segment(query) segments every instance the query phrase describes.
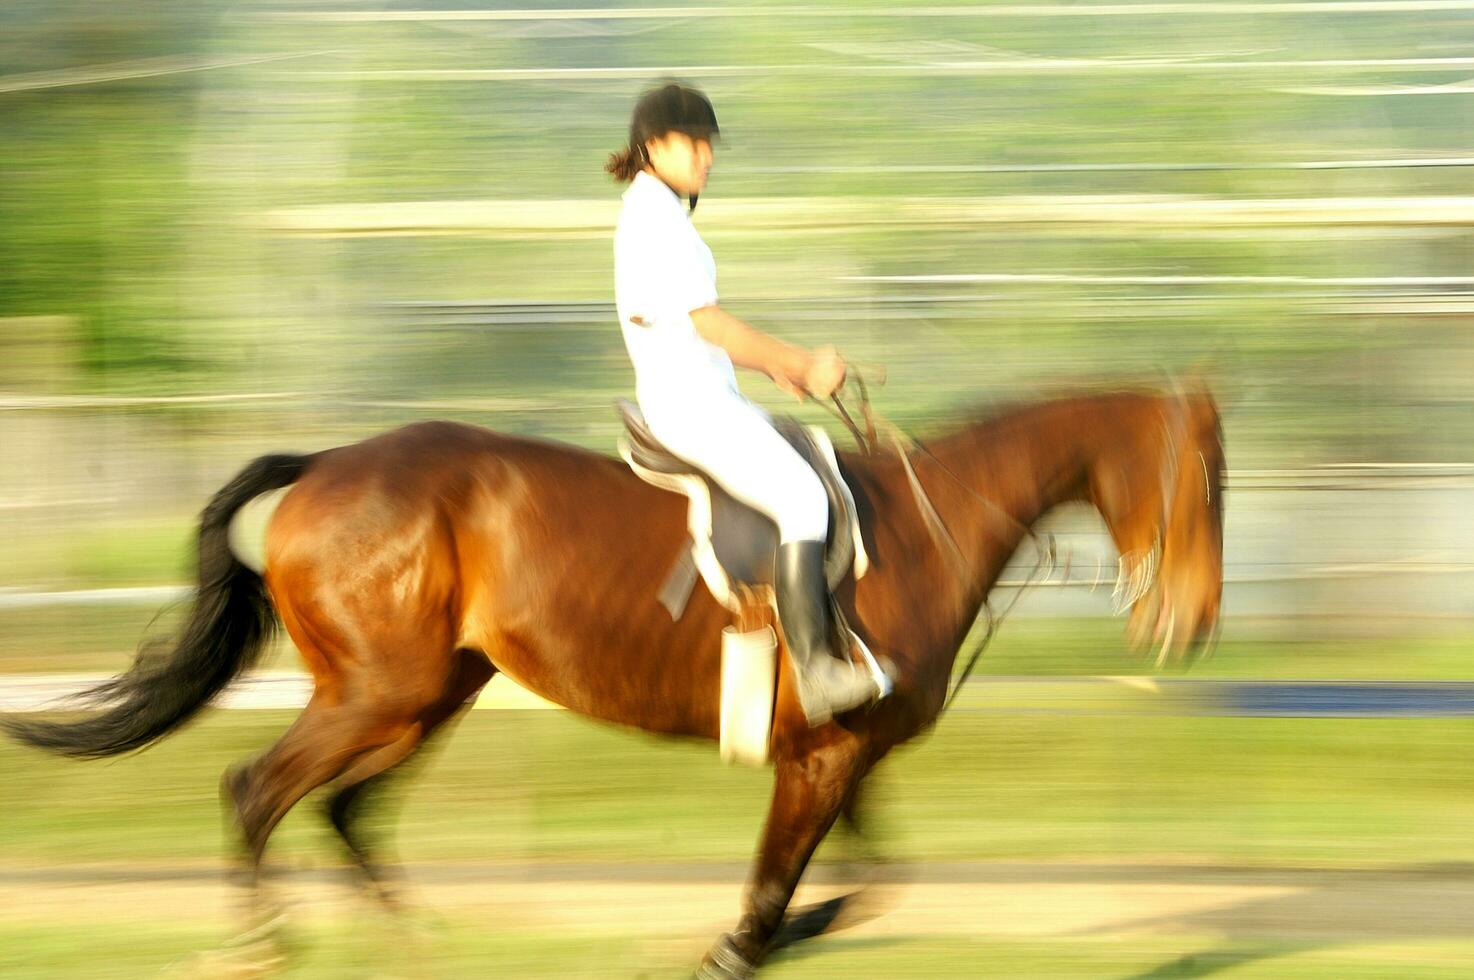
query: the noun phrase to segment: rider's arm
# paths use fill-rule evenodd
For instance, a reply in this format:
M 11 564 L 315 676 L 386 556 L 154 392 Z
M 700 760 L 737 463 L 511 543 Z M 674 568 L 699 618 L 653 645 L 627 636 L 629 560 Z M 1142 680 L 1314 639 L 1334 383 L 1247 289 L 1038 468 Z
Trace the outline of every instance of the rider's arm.
M 691 311 L 690 316 L 697 333 L 708 342 L 725 350 L 735 365 L 763 372 L 784 390 L 799 393 L 807 388 L 806 380 L 816 358 L 808 352 L 763 333 L 713 303 Z
M 720 307 L 711 270 L 700 261 L 696 246 L 689 239 L 695 235 L 687 228 L 667 229 L 648 240 L 636 254 L 651 272 L 651 282 L 657 283 L 663 309 L 686 309 L 696 331 L 704 340 L 725 350 L 734 365 L 764 372 L 784 391 L 802 397 L 805 393 L 827 398 L 845 379 L 845 363 L 831 347 L 810 352 L 765 334 Z

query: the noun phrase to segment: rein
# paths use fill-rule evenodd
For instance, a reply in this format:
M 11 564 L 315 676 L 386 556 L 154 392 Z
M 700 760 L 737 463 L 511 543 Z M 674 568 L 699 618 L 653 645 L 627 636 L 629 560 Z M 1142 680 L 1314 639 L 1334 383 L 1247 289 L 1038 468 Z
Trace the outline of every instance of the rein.
M 962 576 L 972 572 L 963 553 L 923 486 L 910 457 L 913 452 L 921 453 L 969 495 L 1018 528 L 1033 541 L 1038 557 L 1028 576 L 1001 613 L 996 613 L 985 595 L 979 613 L 985 615 L 987 624 L 983 635 L 970 652 L 965 666 L 944 703 L 939 715 L 951 706 L 1000 626 L 1027 590 L 1050 575 L 1058 562 L 1053 536 L 1043 536 L 1015 518 L 994 501 L 973 489 L 925 446 L 898 426 L 879 416 L 872 406 L 864 378 L 853 367 L 849 373 L 854 380 L 859 393 L 860 409 L 866 428 L 862 431 L 837 391 L 820 404 L 843 423 L 856 440 L 863 455 L 874 456 L 882 452 L 877 430 L 883 430 L 904 469 L 917 506 L 932 537 L 948 553 Z

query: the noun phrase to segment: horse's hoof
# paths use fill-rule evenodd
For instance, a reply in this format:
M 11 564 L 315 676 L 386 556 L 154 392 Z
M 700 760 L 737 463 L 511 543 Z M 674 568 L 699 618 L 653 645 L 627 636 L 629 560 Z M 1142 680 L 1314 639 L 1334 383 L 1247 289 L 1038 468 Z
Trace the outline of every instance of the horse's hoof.
M 257 905 L 248 917 L 248 925 L 244 930 L 224 942 L 222 947 L 227 949 L 246 948 L 261 948 L 261 944 L 280 944 L 283 931 L 287 921 L 287 910 L 283 907 L 263 902 Z
M 234 819 L 235 823 L 239 824 L 242 809 L 246 799 L 246 785 L 249 769 L 247 765 L 237 765 L 229 768 L 222 774 L 220 785 L 220 794 L 222 801 L 229 809 L 228 816 Z
M 694 980 L 748 980 L 756 974 L 756 964 L 748 960 L 737 948 L 730 935 L 723 935 L 709 950 L 694 975 Z
M 282 949 L 269 941 L 263 940 L 244 945 L 225 945 L 215 950 L 197 953 L 168 967 L 161 975 L 162 980 L 260 980 L 282 973 L 287 965 L 287 957 Z

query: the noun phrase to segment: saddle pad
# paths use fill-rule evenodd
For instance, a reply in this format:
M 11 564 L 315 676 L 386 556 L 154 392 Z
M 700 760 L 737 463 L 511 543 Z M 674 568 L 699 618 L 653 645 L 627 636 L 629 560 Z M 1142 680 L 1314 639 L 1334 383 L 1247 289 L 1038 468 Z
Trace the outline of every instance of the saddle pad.
M 737 611 L 734 583 L 748 585 L 771 584 L 778 541 L 777 526 L 765 515 L 736 500 L 707 475 L 665 450 L 645 428 L 636 408 L 622 404 L 630 433 L 619 441 L 620 454 L 635 473 L 650 484 L 688 497 L 688 546 L 682 549 L 662 586 L 659 598 L 675 620 L 684 610 L 698 574 L 721 605 Z M 819 474 L 830 497 L 830 529 L 826 559 L 826 575 L 832 590 L 851 572 L 859 579 L 868 568 L 853 497 L 841 474 L 829 435 L 817 427 L 804 428 L 792 423 L 778 430 L 802 453 Z

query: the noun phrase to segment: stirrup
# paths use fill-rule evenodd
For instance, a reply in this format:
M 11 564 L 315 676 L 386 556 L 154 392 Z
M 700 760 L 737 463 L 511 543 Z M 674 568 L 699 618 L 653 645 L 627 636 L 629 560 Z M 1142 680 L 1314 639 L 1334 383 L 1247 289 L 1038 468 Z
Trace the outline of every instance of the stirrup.
M 893 666 L 888 661 L 884 665 L 878 660 L 859 636 L 850 629 L 849 637 L 854 647 L 859 649 L 861 656 L 861 661 L 871 675 L 876 684 L 879 693 L 875 700 L 882 700 L 894 692 Z
M 863 652 L 859 663 L 851 655 L 843 659 L 827 656 L 803 668 L 794 663 L 795 694 L 808 726 L 815 727 L 827 723 L 837 714 L 843 714 L 874 704 L 891 693 L 894 687 L 891 678 L 857 637 L 851 637 Z

